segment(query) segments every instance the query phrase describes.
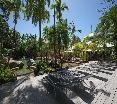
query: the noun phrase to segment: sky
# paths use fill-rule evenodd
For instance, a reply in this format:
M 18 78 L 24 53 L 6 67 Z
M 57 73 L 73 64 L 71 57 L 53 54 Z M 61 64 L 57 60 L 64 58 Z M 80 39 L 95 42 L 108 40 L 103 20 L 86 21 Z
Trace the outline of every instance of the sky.
M 69 23 L 73 21 L 75 23 L 76 29 L 82 30 L 82 33 L 80 33 L 76 32 L 76 35 L 80 37 L 81 41 L 83 38 L 83 37 L 91 33 L 91 24 L 92 26 L 92 32 L 94 32 L 96 27 L 99 22 L 99 19 L 101 15 L 101 13 L 99 13 L 97 9 L 101 10 L 102 8 L 106 6 L 106 4 L 101 4 L 102 0 L 61 0 L 65 3 L 66 3 L 69 8 L 69 10 L 64 12 L 63 15 L 64 18 L 68 18 L 67 19 Z M 32 24 L 31 20 L 29 21 L 27 21 L 23 20 L 22 14 L 16 26 L 16 30 L 22 34 L 30 33 L 33 34 L 37 34 L 37 36 L 39 32 L 38 25 L 36 27 Z M 45 27 L 47 25 L 53 25 L 53 13 L 51 10 L 50 15 L 51 15 L 50 19 L 50 23 L 44 23 L 42 27 Z M 13 21 L 12 16 L 13 15 L 11 15 L 9 20 L 9 24 L 12 29 L 14 25 Z

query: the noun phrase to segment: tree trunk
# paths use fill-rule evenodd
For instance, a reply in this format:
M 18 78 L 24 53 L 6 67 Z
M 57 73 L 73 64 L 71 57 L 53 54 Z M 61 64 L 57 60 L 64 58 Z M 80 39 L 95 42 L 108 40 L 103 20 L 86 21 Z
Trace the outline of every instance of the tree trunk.
M 14 50 L 13 49 L 11 53 L 10 51 L 10 57 L 13 57 L 13 54 L 12 53 L 16 48 L 16 41 L 14 41 L 13 47 L 12 47 Z M 16 39 L 16 24 L 15 22 L 14 27 L 13 34 L 15 39 Z
M 48 62 L 48 52 L 46 52 L 46 62 Z
M 58 51 L 60 62 L 60 66 L 62 69 L 62 65 L 61 52 L 61 46 L 62 48 L 61 43 L 61 38 L 59 33 L 59 38 L 58 42 L 59 48 L 58 46 Z
M 0 61 L 2 58 L 2 48 L 3 50 L 2 45 L 2 41 L 0 44 Z
M 16 24 L 15 22 L 14 29 L 14 37 L 16 37 Z M 14 44 L 16 45 L 16 41 Z
M 61 34 L 59 32 L 59 37 L 58 44 L 60 44 L 58 48 L 59 48 L 59 56 L 60 62 L 60 66 L 62 69 L 62 64 L 61 53 L 61 49 L 62 45 L 61 40 Z M 61 24 L 61 18 L 60 16 L 59 21 Z
M 55 60 L 55 65 L 56 65 L 57 61 L 56 56 L 56 33 L 55 20 L 55 6 L 54 8 L 54 60 L 55 58 L 54 62 Z M 56 66 L 55 66 L 55 67 L 56 67 Z
M 41 34 L 41 21 L 39 21 L 39 53 L 42 61 L 42 56 L 41 49 L 42 45 Z
M 61 55 L 61 45 L 59 49 L 59 54 L 60 62 L 60 66 L 62 69 L 62 60 L 63 62 Z

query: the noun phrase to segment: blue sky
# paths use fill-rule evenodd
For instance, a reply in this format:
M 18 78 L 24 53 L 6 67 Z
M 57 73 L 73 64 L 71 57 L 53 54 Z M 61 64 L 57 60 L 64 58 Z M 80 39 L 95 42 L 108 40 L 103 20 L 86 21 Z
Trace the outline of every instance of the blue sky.
M 106 4 L 100 4 L 102 0 L 61 0 L 64 2 L 68 5 L 69 9 L 69 10 L 64 12 L 63 14 L 64 18 L 67 18 L 69 23 L 70 22 L 74 21 L 72 22 L 74 22 L 77 29 L 81 29 L 82 31 L 82 33 L 76 33 L 76 35 L 78 35 L 82 40 L 84 36 L 90 33 L 91 33 L 91 24 L 93 28 L 92 27 L 93 31 L 94 31 L 96 27 L 97 23 L 99 23 L 99 18 L 101 15 L 102 14 L 97 11 L 98 8 L 99 10 L 106 6 Z M 38 26 L 35 27 L 31 22 L 31 21 L 32 20 L 28 21 L 23 20 L 22 15 L 19 21 L 18 19 L 18 23 L 16 27 L 16 30 L 22 34 L 30 33 L 33 34 L 37 34 L 37 36 L 39 32 L 38 31 Z M 48 25 L 52 25 L 53 23 L 53 13 L 51 10 L 51 14 L 50 23 Z M 13 23 L 12 17 L 11 15 L 9 22 L 9 23 L 11 27 L 12 28 L 14 24 Z M 43 23 L 43 27 L 47 25 L 46 22 L 44 25 Z

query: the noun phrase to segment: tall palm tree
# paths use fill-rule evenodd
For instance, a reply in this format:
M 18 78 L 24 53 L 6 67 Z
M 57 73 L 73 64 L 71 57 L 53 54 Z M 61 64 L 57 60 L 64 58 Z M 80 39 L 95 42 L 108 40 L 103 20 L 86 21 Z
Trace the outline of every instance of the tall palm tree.
M 49 21 L 49 16 L 50 18 L 49 13 L 48 9 L 47 11 L 46 5 L 48 5 L 49 7 L 50 1 L 51 0 L 26 0 L 26 17 L 28 21 L 31 17 L 32 21 L 32 23 L 36 26 L 38 23 L 39 27 L 39 51 L 41 54 L 41 49 L 42 41 L 41 43 L 42 39 L 42 35 L 41 30 L 42 26 L 41 26 L 43 22 L 47 21 L 45 20 Z
M 56 8 L 55 9 L 55 11 L 57 18 L 59 21 L 60 22 L 62 18 L 62 12 L 65 12 L 63 11 L 68 10 L 68 6 L 64 3 L 63 4 L 61 0 L 55 0 L 55 4 L 52 5 L 52 9 Z
M 66 10 L 68 10 L 68 6 L 64 3 L 63 4 L 61 0 L 55 0 L 55 4 L 52 5 L 52 9 L 54 9 L 54 18 L 56 13 L 56 15 L 59 22 L 63 21 L 62 20 L 62 12 Z M 58 51 L 60 59 L 61 61 L 60 49 L 61 51 L 61 38 L 60 40 L 61 37 L 59 33 L 58 35 L 58 40 L 57 40 L 59 44 L 58 45 L 59 53 Z M 57 37 L 56 36 L 58 34 L 55 33 L 55 41 Z M 55 18 L 54 20 L 54 29 L 55 27 Z M 56 54 L 57 53 L 55 53 L 55 61 L 56 59 Z M 56 51 L 57 50 L 55 49 L 53 50 L 56 50 L 54 52 L 57 52 Z M 56 48 L 56 44 L 55 42 L 55 47 Z M 56 30 L 55 31 L 56 33 Z

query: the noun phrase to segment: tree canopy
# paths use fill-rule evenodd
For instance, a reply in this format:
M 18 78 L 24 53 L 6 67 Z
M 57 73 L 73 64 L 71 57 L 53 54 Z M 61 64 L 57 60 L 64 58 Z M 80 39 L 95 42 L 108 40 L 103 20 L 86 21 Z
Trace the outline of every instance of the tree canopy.
M 117 50 L 116 52 L 117 46 L 117 5 L 114 5 L 109 11 L 105 12 L 105 14 L 100 18 L 100 22 L 97 27 L 95 33 L 96 31 L 96 34 L 100 36 L 104 42 L 108 42 L 113 44 L 114 46 L 114 50 L 116 54 L 116 58 L 117 56 Z

